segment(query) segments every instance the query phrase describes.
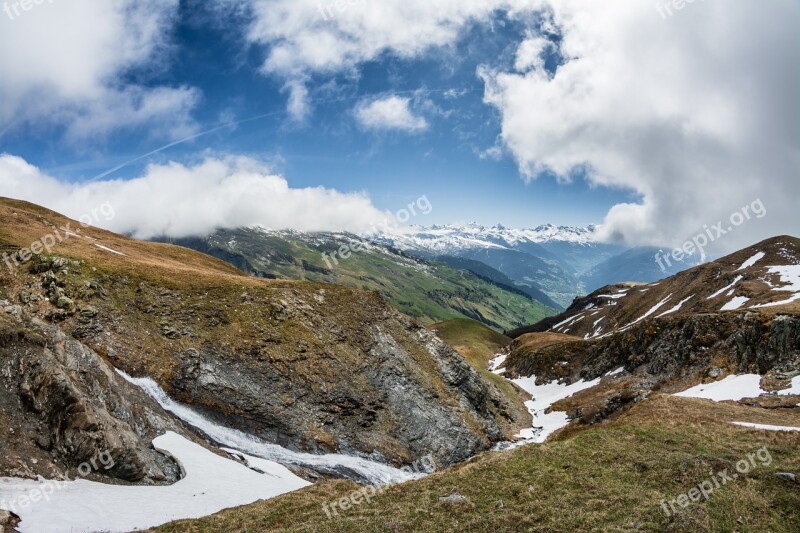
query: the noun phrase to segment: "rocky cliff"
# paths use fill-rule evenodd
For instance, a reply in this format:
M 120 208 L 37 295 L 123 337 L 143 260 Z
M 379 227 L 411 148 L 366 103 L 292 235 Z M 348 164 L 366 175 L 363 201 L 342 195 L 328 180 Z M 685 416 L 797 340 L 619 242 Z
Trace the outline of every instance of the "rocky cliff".
M 511 435 L 525 421 L 515 420 L 500 392 L 481 378 L 457 353 L 410 319 L 393 310 L 378 294 L 319 283 L 274 281 L 249 278 L 226 264 L 192 251 L 168 245 L 139 242 L 93 228 L 83 228 L 54 213 L 22 202 L 4 201 L 0 203 L 0 239 L 14 266 L 0 275 L 0 295 L 34 321 L 47 321 L 52 335 L 62 334 L 63 358 L 78 374 L 85 372 L 86 358 L 75 355 L 86 347 L 108 366 L 135 376 L 150 376 L 176 400 L 189 404 L 213 420 L 296 450 L 355 454 L 400 465 L 431 453 L 441 467 L 464 459 Z M 61 410 L 73 399 L 65 391 L 61 396 L 41 388 L 33 374 L 30 399 L 12 407 L 16 414 L 39 410 L 52 435 L 63 424 L 48 413 Z M 53 251 L 26 259 L 23 247 L 70 223 L 74 236 L 63 240 Z M 25 336 L 8 337 L 8 370 L 35 366 L 24 344 Z M 141 447 L 131 439 L 112 445 L 140 449 L 158 426 L 128 421 Z M 92 422 L 77 420 L 78 436 L 59 435 L 60 442 L 90 441 Z M 157 479 L 161 475 L 144 458 L 125 476 Z M 113 405 L 109 429 L 125 406 Z M 89 451 L 111 437 L 97 436 L 96 445 L 83 444 Z

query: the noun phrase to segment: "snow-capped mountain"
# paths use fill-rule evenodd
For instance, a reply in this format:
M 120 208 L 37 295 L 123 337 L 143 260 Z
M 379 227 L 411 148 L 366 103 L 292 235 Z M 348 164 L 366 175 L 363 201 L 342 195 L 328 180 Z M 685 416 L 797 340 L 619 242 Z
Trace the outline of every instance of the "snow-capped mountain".
M 532 229 L 524 229 L 508 228 L 500 224 L 488 227 L 473 222 L 465 225 L 435 225 L 430 227 L 414 226 L 391 229 L 373 236 L 379 241 L 391 241 L 395 247 L 404 250 L 446 253 L 478 247 L 515 249 L 529 244 L 564 243 L 585 246 L 596 245 L 596 226 L 576 227 L 545 225 Z
M 654 260 L 657 249 L 648 247 L 632 248 L 621 245 L 599 242 L 597 225 L 580 227 L 560 226 L 549 224 L 530 229 L 509 228 L 500 224 L 489 227 L 474 223 L 464 225 L 437 225 L 429 227 L 414 226 L 394 228 L 367 237 L 372 240 L 422 257 L 447 261 L 448 256 L 482 263 L 512 279 L 517 287 L 526 291 L 541 291 L 561 306 L 568 307 L 576 296 L 585 294 L 610 283 L 625 281 L 652 282 L 694 265 L 673 265 L 671 269 L 663 272 Z

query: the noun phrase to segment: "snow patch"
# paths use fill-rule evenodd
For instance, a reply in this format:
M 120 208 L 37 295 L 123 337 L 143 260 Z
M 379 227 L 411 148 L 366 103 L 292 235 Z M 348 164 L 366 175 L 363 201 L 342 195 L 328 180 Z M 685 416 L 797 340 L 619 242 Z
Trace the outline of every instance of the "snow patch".
M 800 427 L 778 426 L 760 424 L 743 422 L 733 422 L 733 424 L 740 426 L 754 429 L 758 429 L 770 431 L 791 432 L 800 431 Z
M 186 474 L 184 478 L 171 486 L 128 486 L 110 485 L 84 480 L 66 482 L 50 493 L 55 482 L 11 479 L 0 479 L 0 500 L 13 501 L 25 495 L 47 493 L 49 497 L 14 510 L 21 518 L 19 529 L 21 533 L 117 532 L 124 532 L 153 527 L 176 520 L 198 518 L 210 515 L 225 509 L 249 504 L 300 489 L 311 484 L 279 464 L 254 458 L 245 458 L 265 473 L 259 473 L 235 461 L 221 457 L 175 433 L 169 432 L 153 441 L 155 448 L 177 459 Z
M 793 379 L 789 388 L 784 390 L 778 391 L 777 394 L 782 396 L 795 395 L 800 395 L 800 376 L 798 376 Z
M 137 386 L 154 399 L 166 410 L 172 413 L 186 423 L 198 429 L 214 441 L 220 444 L 260 458 L 283 464 L 307 467 L 332 474 L 349 471 L 353 471 L 376 486 L 407 481 L 421 477 L 391 466 L 361 458 L 338 454 L 317 455 L 292 451 L 277 445 L 263 441 L 251 435 L 238 430 L 222 426 L 206 418 L 192 409 L 171 399 L 156 382 L 149 378 L 133 378 L 121 371 L 116 370 L 124 379 Z
M 120 252 L 107 247 L 101 245 L 97 243 L 94 243 L 96 247 L 105 251 L 122 256 L 126 256 L 126 254 Z
M 719 296 L 733 288 L 744 278 L 742 275 L 738 275 L 731 284 L 724 287 L 718 291 L 708 297 L 707 300 L 713 299 Z
M 582 380 L 569 385 L 563 384 L 556 381 L 542 385 L 536 385 L 536 375 L 525 378 L 519 378 L 511 381 L 533 396 L 531 401 L 524 403 L 533 417 L 533 428 L 521 430 L 520 435 L 525 440 L 521 443 L 542 443 L 553 433 L 569 424 L 569 418 L 565 412 L 556 412 L 546 413 L 545 411 L 558 401 L 568 398 L 581 391 L 594 387 L 600 383 L 601 378 L 586 382 Z
M 743 270 L 752 266 L 765 257 L 766 254 L 763 252 L 758 252 L 753 256 L 743 263 L 737 270 Z
M 624 331 L 628 329 L 632 326 L 644 320 L 654 314 L 670 300 L 673 294 L 670 294 L 665 298 L 655 305 L 642 316 L 633 322 L 627 325 L 619 331 Z
M 760 384 L 762 376 L 754 374 L 747 374 L 745 375 L 731 375 L 719 381 L 712 383 L 698 385 L 680 393 L 675 394 L 675 396 L 683 397 L 709 399 L 717 402 L 726 401 L 738 401 L 746 398 L 757 397 L 767 392 L 762 390 Z
M 489 370 L 493 373 L 500 375 L 505 374 L 505 368 L 502 368 L 508 356 L 509 355 L 501 354 L 492 359 L 489 363 Z
M 692 299 L 696 295 L 692 295 L 678 303 L 677 305 L 665 312 L 660 314 L 656 318 L 662 317 L 676 312 L 680 310 L 685 303 Z
M 768 267 L 769 274 L 775 275 L 779 275 L 781 281 L 784 285 L 780 287 L 772 287 L 772 291 L 787 292 L 792 292 L 796 294 L 786 300 L 782 301 L 753 306 L 755 308 L 762 308 L 786 305 L 794 302 L 800 300 L 800 265 L 785 265 L 783 266 L 774 266 Z
M 723 306 L 720 310 L 723 311 L 735 310 L 740 308 L 751 299 L 741 296 L 739 296 L 734 298 L 729 302 Z

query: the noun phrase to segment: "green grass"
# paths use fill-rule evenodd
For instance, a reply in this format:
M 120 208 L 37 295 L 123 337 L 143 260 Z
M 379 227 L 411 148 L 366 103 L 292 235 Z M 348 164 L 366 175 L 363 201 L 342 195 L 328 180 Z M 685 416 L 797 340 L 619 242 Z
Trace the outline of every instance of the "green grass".
M 502 331 L 537 322 L 558 312 L 541 303 L 480 278 L 469 271 L 456 269 L 440 263 L 421 263 L 401 255 L 374 250 L 354 252 L 348 259 L 338 259 L 338 265 L 331 261 L 331 270 L 322 257 L 323 252 L 331 253 L 348 240 L 344 237 L 325 234 L 325 241 L 312 242 L 295 234 L 267 234 L 254 230 L 224 231 L 208 239 L 204 246 L 210 245 L 210 253 L 229 260 L 244 262 L 257 274 L 267 274 L 288 279 L 329 282 L 361 289 L 378 291 L 396 309 L 427 324 L 459 318 L 472 318 Z M 304 262 L 323 272 L 311 270 L 304 267 Z M 180 244 L 196 246 L 198 242 L 188 241 Z
M 660 395 L 632 409 L 615 423 L 598 426 L 543 445 L 529 445 L 510 452 L 493 452 L 424 479 L 389 488 L 369 503 L 365 502 L 329 519 L 322 507 L 350 494 L 358 487 L 348 482 L 327 482 L 276 499 L 226 511 L 205 519 L 174 523 L 156 529 L 161 532 L 291 531 L 295 532 L 372 531 L 432 532 L 457 531 L 493 532 L 504 531 L 667 531 L 794 532 L 800 530 L 800 486 L 777 479 L 774 473 L 800 471 L 800 435 L 749 430 L 730 425 L 731 419 L 800 424 L 800 413 L 776 413 L 758 409 Z M 760 464 L 751 473 L 718 489 L 708 502 L 694 503 L 669 519 L 661 510 L 661 502 L 678 497 L 716 473 L 728 468 L 732 473 L 737 461 L 766 446 L 774 462 L 768 466 Z M 439 498 L 454 493 L 464 495 L 469 503 L 454 506 L 440 503 Z

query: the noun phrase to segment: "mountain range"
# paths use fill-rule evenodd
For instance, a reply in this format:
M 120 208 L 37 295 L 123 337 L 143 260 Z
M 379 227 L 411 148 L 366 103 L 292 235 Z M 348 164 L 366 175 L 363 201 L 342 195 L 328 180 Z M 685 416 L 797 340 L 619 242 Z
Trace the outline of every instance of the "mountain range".
M 501 273 L 483 264 L 466 265 L 454 263 L 447 258 L 440 260 L 419 258 L 388 246 L 347 233 L 306 233 L 294 231 L 274 231 L 261 228 L 241 228 L 232 230 L 220 230 L 208 236 L 164 241 L 194 249 L 221 259 L 251 275 L 264 278 L 302 280 L 332 283 L 379 293 L 398 310 L 427 324 L 463 317 L 470 318 L 502 331 L 538 321 L 563 309 L 539 290 L 523 290 Z M 346 257 L 340 256 L 342 249 Z
M 444 225 L 427 228 L 416 226 L 388 229 L 370 236 L 375 241 L 389 245 L 407 253 L 429 258 L 456 257 L 484 263 L 511 279 L 517 288 L 543 292 L 561 307 L 568 307 L 575 297 L 583 295 L 607 284 L 621 281 L 651 282 L 666 277 L 692 265 L 687 263 L 671 265 L 662 269 L 654 259 L 659 249 L 650 247 L 630 247 L 602 242 L 597 238 L 597 226 L 576 227 L 545 225 L 532 229 L 516 229 L 498 225 L 488 227 L 474 223 L 464 225 Z

